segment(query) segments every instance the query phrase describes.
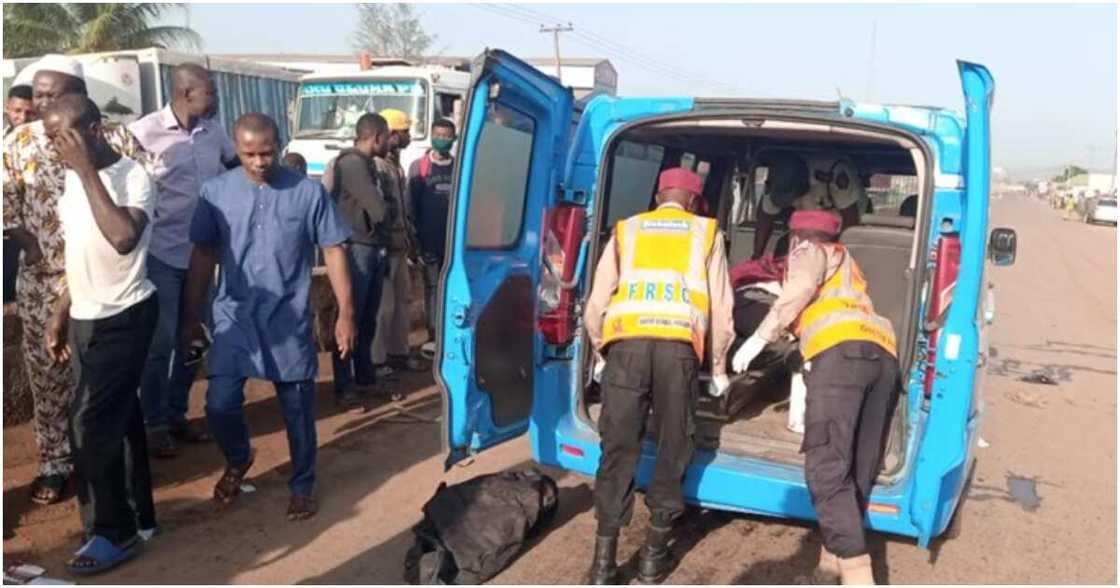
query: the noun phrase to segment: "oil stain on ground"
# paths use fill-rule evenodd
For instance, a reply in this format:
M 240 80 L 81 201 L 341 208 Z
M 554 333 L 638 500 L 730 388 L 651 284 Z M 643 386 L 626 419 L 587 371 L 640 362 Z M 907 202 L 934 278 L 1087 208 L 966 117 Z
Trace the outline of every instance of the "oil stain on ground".
M 1037 488 L 1038 483 L 1037 479 L 1024 477 L 1009 473 L 1007 477 L 1008 492 L 1012 501 L 1016 502 L 1025 510 L 1029 512 L 1037 510 L 1041 503 L 1041 498 L 1038 493 Z

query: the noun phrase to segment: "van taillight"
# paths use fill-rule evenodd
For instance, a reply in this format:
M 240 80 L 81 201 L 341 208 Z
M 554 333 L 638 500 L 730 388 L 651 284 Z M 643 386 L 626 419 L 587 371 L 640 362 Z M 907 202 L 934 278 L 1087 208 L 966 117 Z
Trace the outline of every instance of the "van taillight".
M 538 328 L 547 343 L 554 345 L 565 345 L 573 341 L 575 330 L 575 296 L 574 292 L 576 267 L 584 234 L 586 211 L 583 207 L 566 204 L 560 204 L 546 212 L 542 240 L 542 267 L 539 298 Z
M 926 370 L 924 376 L 924 392 L 926 399 L 931 396 L 934 377 L 936 370 L 936 352 L 940 331 L 951 303 L 959 271 L 961 252 L 959 233 L 943 233 L 939 239 L 933 254 L 934 270 L 930 299 L 928 304 L 925 327 L 929 335 Z

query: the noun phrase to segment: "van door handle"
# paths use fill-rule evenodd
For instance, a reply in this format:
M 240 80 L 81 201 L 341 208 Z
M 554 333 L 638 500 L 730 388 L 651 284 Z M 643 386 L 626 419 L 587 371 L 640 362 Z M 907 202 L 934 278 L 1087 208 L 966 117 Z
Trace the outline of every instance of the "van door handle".
M 461 328 L 465 327 L 469 324 L 470 318 L 469 305 L 458 302 L 454 307 L 451 317 L 456 325 Z

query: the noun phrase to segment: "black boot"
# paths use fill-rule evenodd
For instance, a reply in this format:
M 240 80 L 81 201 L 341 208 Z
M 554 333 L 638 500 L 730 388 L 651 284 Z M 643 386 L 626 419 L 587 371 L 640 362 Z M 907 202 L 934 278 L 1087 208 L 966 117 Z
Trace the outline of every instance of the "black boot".
M 675 564 L 672 554 L 668 546 L 671 531 L 671 527 L 659 527 L 651 525 L 648 530 L 646 542 L 639 552 L 638 569 L 638 580 L 644 584 L 659 584 L 669 575 Z
M 617 547 L 617 535 L 611 536 L 596 536 L 593 560 L 588 573 L 587 584 L 596 585 L 612 585 L 617 583 L 618 570 L 616 561 Z

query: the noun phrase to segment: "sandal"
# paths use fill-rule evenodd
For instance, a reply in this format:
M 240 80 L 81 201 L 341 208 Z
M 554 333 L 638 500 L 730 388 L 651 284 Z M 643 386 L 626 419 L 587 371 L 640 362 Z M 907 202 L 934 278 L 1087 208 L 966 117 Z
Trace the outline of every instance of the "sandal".
M 35 478 L 30 487 L 30 500 L 34 503 L 42 505 L 50 505 L 61 501 L 63 492 L 70 476 L 62 474 L 50 474 L 48 475 L 41 475 Z
M 293 494 L 290 499 L 289 505 L 287 511 L 287 517 L 289 521 L 295 521 L 307 519 L 317 513 L 317 503 L 313 497 Z
M 134 557 L 138 553 L 141 541 L 137 535 L 120 545 L 116 545 L 106 538 L 99 535 L 94 535 L 82 546 L 66 564 L 67 570 L 71 573 L 77 575 L 89 575 L 104 572 L 114 568 Z
M 254 458 L 252 452 L 247 462 L 239 467 L 227 465 L 226 469 L 214 488 L 213 494 L 214 500 L 224 507 L 230 505 L 241 491 L 241 486 L 248 471 L 253 464 Z

